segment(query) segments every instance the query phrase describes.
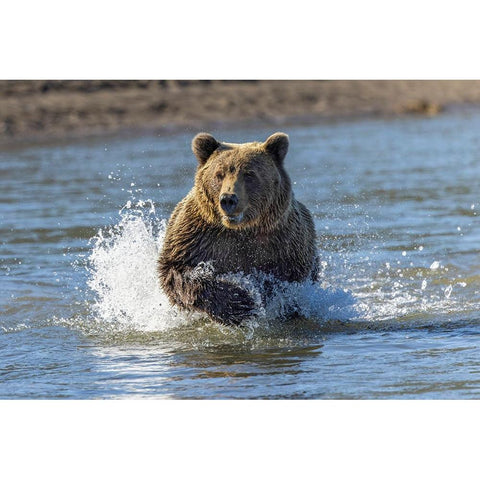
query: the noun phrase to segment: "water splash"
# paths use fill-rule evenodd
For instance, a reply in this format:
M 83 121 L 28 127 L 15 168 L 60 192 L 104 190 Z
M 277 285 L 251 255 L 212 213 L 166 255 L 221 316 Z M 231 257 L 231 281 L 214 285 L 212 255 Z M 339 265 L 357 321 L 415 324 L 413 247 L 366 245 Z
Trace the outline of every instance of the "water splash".
M 120 210 L 120 221 L 116 225 L 100 230 L 91 241 L 93 247 L 88 260 L 89 279 L 87 283 L 95 298 L 92 308 L 95 321 L 131 330 L 148 331 L 164 331 L 190 324 L 202 318 L 200 314 L 188 313 L 170 305 L 158 282 L 157 260 L 162 247 L 165 234 L 166 221 L 156 216 L 153 202 L 149 201 L 129 202 Z M 357 316 L 353 295 L 343 290 L 329 287 L 323 288 L 318 282 L 290 283 L 274 281 L 267 275 L 228 274 L 228 280 L 248 290 L 256 300 L 258 315 L 246 324 L 246 332 L 274 328 L 278 320 L 292 313 L 320 323 L 329 320 L 346 320 Z M 261 292 L 267 282 L 273 285 L 274 293 L 268 303 L 261 303 Z
M 224 277 L 250 292 L 257 305 L 257 315 L 243 324 L 244 328 L 226 327 L 210 321 L 200 314 L 186 312 L 171 306 L 158 281 L 157 260 L 165 237 L 166 220 L 157 216 L 152 201 L 131 200 L 119 211 L 120 219 L 116 225 L 102 229 L 91 241 L 92 247 L 88 260 L 88 298 L 93 292 L 94 300 L 88 316 L 94 321 L 87 327 L 96 332 L 127 333 L 161 332 L 185 342 L 205 343 L 231 341 L 248 342 L 255 338 L 270 339 L 314 335 L 320 331 L 359 328 L 368 324 L 368 328 L 398 328 L 400 324 L 430 323 L 434 321 L 449 321 L 470 311 L 478 311 L 477 295 L 471 290 L 478 284 L 477 276 L 466 276 L 451 266 L 426 257 L 422 260 L 423 266 L 416 266 L 401 253 L 402 262 L 392 260 L 374 270 L 375 255 L 369 259 L 369 270 L 365 271 L 346 254 L 341 258 L 323 262 L 318 282 L 289 283 L 276 281 L 264 274 L 249 275 L 229 274 Z M 266 289 L 270 289 L 269 301 L 264 302 Z M 348 286 L 348 291 L 337 286 Z
M 134 204 L 130 201 L 120 210 L 121 220 L 117 225 L 102 230 L 91 240 L 93 248 L 88 261 L 89 278 L 87 285 L 95 293 L 95 301 L 92 308 L 97 321 L 118 324 L 125 327 L 148 331 L 163 330 L 180 325 L 187 320 L 186 316 L 170 306 L 167 298 L 159 287 L 156 263 L 162 244 L 165 231 L 165 221 L 156 219 L 153 202 L 139 202 Z
M 478 295 L 474 294 L 472 287 L 477 283 L 477 276 L 465 275 L 453 265 L 442 265 L 437 261 L 432 262 L 428 258 L 419 260 L 424 266 L 416 266 L 412 263 L 392 268 L 387 261 L 386 268 L 379 268 L 376 273 L 367 278 L 358 278 L 352 277 L 348 283 L 357 301 L 357 309 L 362 312 L 362 318 L 370 322 L 383 323 L 393 322 L 395 324 L 408 321 L 412 326 L 421 324 L 428 325 L 466 316 L 471 312 L 478 311 Z

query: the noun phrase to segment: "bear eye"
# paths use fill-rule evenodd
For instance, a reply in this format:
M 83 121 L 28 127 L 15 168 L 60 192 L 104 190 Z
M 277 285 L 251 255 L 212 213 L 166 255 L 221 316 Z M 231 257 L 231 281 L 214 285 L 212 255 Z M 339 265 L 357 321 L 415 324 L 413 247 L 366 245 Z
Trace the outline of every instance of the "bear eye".
M 215 176 L 216 180 L 218 181 L 222 181 L 224 177 L 224 174 L 220 172 L 217 172 Z
M 245 177 L 252 179 L 256 177 L 256 175 L 254 171 L 253 170 L 249 170 L 244 173 Z

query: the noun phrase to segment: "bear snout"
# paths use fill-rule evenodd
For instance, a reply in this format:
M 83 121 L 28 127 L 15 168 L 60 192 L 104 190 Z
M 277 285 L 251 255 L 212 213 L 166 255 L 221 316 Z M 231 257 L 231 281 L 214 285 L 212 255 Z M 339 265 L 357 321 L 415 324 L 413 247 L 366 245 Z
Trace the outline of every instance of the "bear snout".
M 225 193 L 220 196 L 220 205 L 222 209 L 227 215 L 232 215 L 235 210 L 238 204 L 238 198 L 236 194 L 227 194 Z

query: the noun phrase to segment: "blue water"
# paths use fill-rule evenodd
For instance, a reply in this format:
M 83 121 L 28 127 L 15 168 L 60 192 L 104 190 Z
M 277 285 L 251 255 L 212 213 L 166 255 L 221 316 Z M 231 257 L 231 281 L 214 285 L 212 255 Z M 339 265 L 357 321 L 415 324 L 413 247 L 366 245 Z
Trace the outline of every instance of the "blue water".
M 262 140 L 278 129 L 290 135 L 290 149 L 286 162 L 297 198 L 309 207 L 315 218 L 322 269 L 319 285 L 303 285 L 281 291 L 275 304 L 243 329 L 221 327 L 198 315 L 189 315 L 170 307 L 158 285 L 154 265 L 163 240 L 165 222 L 177 202 L 191 189 L 196 163 L 189 146 L 195 130 L 156 136 L 109 137 L 59 143 L 4 147 L 0 154 L 0 398 L 334 398 L 480 398 L 479 212 L 480 208 L 480 111 L 452 110 L 433 118 L 363 119 L 304 124 L 260 125 L 211 131 L 218 139 L 234 142 Z M 303 318 L 288 322 L 276 318 L 284 303 L 294 298 L 301 304 Z

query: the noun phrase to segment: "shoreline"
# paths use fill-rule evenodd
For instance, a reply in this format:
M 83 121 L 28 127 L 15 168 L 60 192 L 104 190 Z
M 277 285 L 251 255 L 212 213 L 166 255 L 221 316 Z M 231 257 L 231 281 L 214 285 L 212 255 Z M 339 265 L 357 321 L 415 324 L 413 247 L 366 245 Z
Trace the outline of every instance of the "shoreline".
M 277 127 L 297 121 L 318 122 L 351 118 L 395 117 L 407 115 L 435 116 L 452 107 L 480 106 L 480 81 L 472 80 L 207 80 L 116 81 L 112 80 L 77 81 L 73 80 L 1 80 L 0 85 L 0 146 L 5 146 L 120 135 L 165 134 L 172 131 L 187 130 L 194 132 L 232 127 L 243 124 L 270 124 Z

